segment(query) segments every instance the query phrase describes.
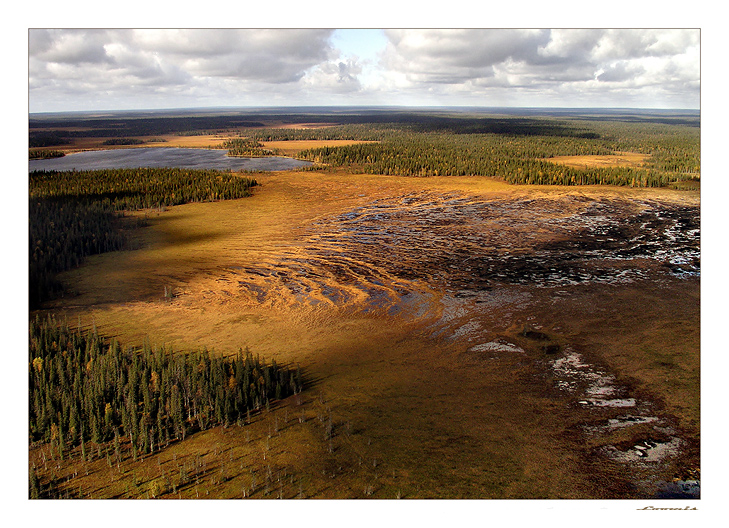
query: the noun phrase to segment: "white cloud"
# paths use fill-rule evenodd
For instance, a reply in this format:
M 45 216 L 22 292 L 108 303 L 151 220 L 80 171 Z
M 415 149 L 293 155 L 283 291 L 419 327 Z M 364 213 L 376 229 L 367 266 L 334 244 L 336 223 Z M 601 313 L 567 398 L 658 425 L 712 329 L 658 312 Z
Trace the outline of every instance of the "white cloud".
M 390 41 L 381 62 L 387 69 L 406 74 L 413 83 L 436 83 L 457 84 L 470 80 L 494 76 L 493 67 L 509 59 L 521 59 L 532 55 L 540 43 L 544 42 L 545 32 L 540 30 L 388 30 L 384 32 Z
M 405 77 L 414 91 L 420 85 L 450 85 L 436 89 L 441 95 L 467 85 L 472 91 L 471 98 L 490 97 L 501 99 L 519 99 L 519 104 L 526 106 L 541 104 L 549 98 L 551 104 L 560 104 L 556 97 L 561 93 L 575 94 L 561 102 L 566 107 L 574 104 L 589 106 L 597 101 L 602 105 L 623 106 L 625 101 L 649 105 L 657 99 L 650 90 L 659 90 L 673 104 L 692 107 L 698 105 L 700 80 L 698 64 L 699 30 L 574 30 L 570 29 L 556 30 L 476 29 L 472 30 L 388 30 L 389 43 L 381 64 L 390 72 L 398 72 L 394 77 Z M 498 91 L 512 90 L 509 96 Z
M 700 86 L 698 30 L 535 29 L 375 30 L 337 32 L 325 29 L 249 30 L 29 30 L 29 91 L 31 111 L 86 108 L 92 102 L 104 109 L 210 105 L 329 104 L 507 104 L 523 106 L 598 106 L 655 105 L 659 99 L 675 106 L 698 107 Z
M 43 101 L 57 100 L 60 93 L 64 93 L 68 102 L 72 102 L 75 93 L 78 107 L 87 104 L 91 91 L 94 102 L 107 97 L 106 108 L 135 102 L 135 108 L 146 101 L 158 105 L 171 94 L 190 97 L 185 104 L 193 106 L 198 104 L 193 97 L 202 97 L 209 103 L 217 98 L 217 104 L 256 104 L 249 97 L 254 94 L 275 99 L 277 94 L 289 91 L 275 85 L 299 83 L 309 69 L 336 57 L 329 42 L 333 30 L 139 30 L 30 30 L 29 35 L 29 70 L 30 106 L 45 109 Z M 274 85 L 266 90 L 264 85 Z
M 31 30 L 29 41 L 31 57 L 44 62 L 53 63 L 81 64 L 88 63 L 100 64 L 112 61 L 106 53 L 104 47 L 106 32 L 97 30 Z
M 362 87 L 358 77 L 362 72 L 362 66 L 354 59 L 337 61 L 326 62 L 315 67 L 304 79 L 305 85 L 311 89 L 316 90 L 329 91 L 335 93 L 349 93 L 361 91 Z

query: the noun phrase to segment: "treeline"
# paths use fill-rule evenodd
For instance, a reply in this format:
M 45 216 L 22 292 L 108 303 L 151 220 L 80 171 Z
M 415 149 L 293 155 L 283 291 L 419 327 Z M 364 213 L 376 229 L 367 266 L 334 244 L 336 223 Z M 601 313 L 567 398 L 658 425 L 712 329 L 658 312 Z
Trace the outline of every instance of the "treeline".
M 190 202 L 211 201 L 238 198 L 250 196 L 251 188 L 258 184 L 254 179 L 241 177 L 230 172 L 210 169 L 150 168 L 138 168 L 134 169 L 107 169 L 87 171 L 36 171 L 30 172 L 30 198 L 83 198 L 95 200 L 108 199 L 116 210 L 154 208 L 181 204 Z
M 193 432 L 220 425 L 243 424 L 250 421 L 251 414 L 278 400 L 302 391 L 303 383 L 301 369 L 277 364 L 274 360 L 268 363 L 242 349 L 233 357 L 212 356 L 205 348 L 194 352 L 178 352 L 145 344 L 141 349 L 125 348 L 118 341 L 102 339 L 94 330 L 73 329 L 50 318 L 31 320 L 29 331 L 29 442 L 50 442 L 52 451 L 62 458 L 68 449 L 80 445 L 83 457 L 86 442 L 102 443 L 113 441 L 117 450 L 121 436 L 131 441 L 132 455 L 152 452 L 172 441 L 181 440 Z
M 262 141 L 316 140 L 347 140 L 378 141 L 395 135 L 405 129 L 395 124 L 386 124 L 382 125 L 372 124 L 352 124 L 350 125 L 343 125 L 327 126 L 319 128 L 270 128 L 252 131 L 250 137 L 255 140 Z
M 29 136 L 29 147 L 32 148 L 67 145 L 70 141 L 67 135 L 64 131 L 57 131 L 53 130 L 49 131 L 43 130 L 38 131 L 30 131 Z
M 225 130 L 233 128 L 264 126 L 264 123 L 239 116 L 171 116 L 149 117 L 81 118 L 32 118 L 29 123 L 29 141 L 31 147 L 63 144 L 74 138 L 87 137 L 122 137 L 159 135 L 183 133 L 203 133 L 210 130 Z
M 228 151 L 226 155 L 237 157 L 255 157 L 270 156 L 276 153 L 274 149 L 267 149 L 258 140 L 247 138 L 236 138 L 224 141 L 222 147 Z
M 606 147 L 615 152 L 628 151 L 646 154 L 650 156 L 646 163 L 647 168 L 665 172 L 670 172 L 696 174 L 700 173 L 700 127 L 693 125 L 659 123 L 650 121 L 644 122 L 589 121 L 589 126 L 601 135 L 602 141 Z
M 61 284 L 56 277 L 58 273 L 77 267 L 88 256 L 125 248 L 126 238 L 119 221 L 119 214 L 108 201 L 91 201 L 44 199 L 31 199 L 29 203 L 29 243 L 30 247 L 29 270 L 29 293 L 30 307 L 34 308 L 47 299 L 54 298 L 63 292 Z
M 66 156 L 64 152 L 59 150 L 41 149 L 29 149 L 29 159 L 48 159 L 61 157 Z
M 139 145 L 144 143 L 144 141 L 138 138 L 129 138 L 123 137 L 121 138 L 112 138 L 104 141 L 102 144 L 111 146 L 116 145 Z
M 477 134 L 432 132 L 418 132 L 408 129 L 381 135 L 379 142 L 335 147 L 325 147 L 301 151 L 297 157 L 338 167 L 349 167 L 366 173 L 417 176 L 477 175 L 498 177 L 515 184 L 555 184 L 562 185 L 601 184 L 655 187 L 691 178 L 700 172 L 700 153 L 697 128 L 662 125 L 636 125 L 605 123 L 595 127 L 595 131 L 582 134 L 564 135 L 551 134 L 545 135 L 482 133 Z M 576 155 L 610 155 L 622 151 L 645 152 L 653 157 L 641 168 L 619 167 L 578 169 L 551 163 L 547 159 L 557 156 Z
M 123 211 L 156 208 L 194 202 L 231 199 L 249 196 L 256 180 L 216 170 L 197 170 L 147 168 L 143 169 L 115 169 L 71 172 L 35 171 L 29 174 L 29 281 L 30 307 L 34 308 L 62 292 L 56 277 L 57 273 L 77 267 L 86 256 L 123 249 L 126 240 L 121 219 Z M 138 219 L 132 227 L 140 225 Z

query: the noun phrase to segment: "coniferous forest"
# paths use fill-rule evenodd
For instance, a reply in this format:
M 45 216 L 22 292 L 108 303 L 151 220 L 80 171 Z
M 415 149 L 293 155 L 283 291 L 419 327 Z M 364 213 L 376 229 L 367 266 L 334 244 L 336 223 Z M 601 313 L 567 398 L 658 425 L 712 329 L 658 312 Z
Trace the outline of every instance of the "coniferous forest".
M 455 123 L 451 130 L 437 129 L 424 130 L 411 127 L 397 130 L 378 124 L 379 134 L 373 128 L 361 127 L 355 132 L 341 134 L 342 138 L 353 137 L 364 140 L 378 138 L 377 142 L 309 149 L 299 153 L 300 158 L 335 167 L 349 167 L 366 173 L 411 176 L 459 176 L 470 175 L 496 177 L 513 184 L 562 185 L 613 185 L 639 187 L 662 187 L 674 182 L 697 178 L 700 168 L 699 129 L 691 127 L 656 124 L 603 123 L 591 121 L 578 129 L 562 126 L 531 128 L 519 123 L 503 124 L 489 132 L 487 127 Z M 561 156 L 613 155 L 623 151 L 638 152 L 649 156 L 648 162 L 642 167 L 575 168 L 549 162 L 550 158 Z M 329 137 L 333 132 L 327 129 L 324 134 Z
M 472 112 L 354 110 L 337 112 L 312 111 L 294 113 L 258 112 L 224 116 L 191 115 L 180 117 L 56 120 L 32 119 L 29 139 L 31 146 L 61 145 L 81 136 L 122 138 L 135 134 L 175 133 L 180 135 L 234 132 L 240 136 L 221 145 L 233 156 L 275 155 L 274 150 L 264 148 L 261 142 L 295 140 L 359 140 L 373 143 L 313 148 L 299 152 L 298 158 L 344 169 L 374 174 L 410 176 L 451 176 L 470 175 L 496 177 L 513 184 L 566 185 L 614 185 L 638 187 L 659 187 L 697 178 L 700 172 L 700 138 L 699 117 L 691 113 L 666 113 L 578 111 L 528 112 L 516 115 Z M 615 155 L 621 152 L 644 153 L 648 158 L 641 167 L 593 167 L 577 168 L 549 162 L 555 156 Z M 307 123 L 313 121 L 321 125 L 313 128 L 277 127 L 278 123 Z M 82 123 L 87 129 L 83 132 L 67 130 Z M 62 130 L 47 130 L 65 124 Z
M 264 148 L 263 144 L 256 140 L 240 138 L 235 138 L 225 141 L 222 146 L 222 147 L 227 150 L 229 156 L 240 157 L 258 157 L 275 155 L 275 150 Z
M 256 183 L 253 179 L 215 170 L 186 170 L 170 168 L 166 169 L 125 169 L 61 172 L 37 171 L 31 173 L 29 179 L 30 200 L 29 204 L 30 302 L 33 307 L 61 292 L 61 287 L 55 278 L 57 273 L 74 268 L 87 256 L 122 249 L 126 241 L 121 220 L 125 211 L 163 207 L 192 202 L 232 199 L 249 196 Z M 127 223 L 126 227 L 139 226 L 140 219 Z
M 205 349 L 194 352 L 176 352 L 165 347 L 155 348 L 146 343 L 140 349 L 124 348 L 118 341 L 100 338 L 95 328 L 84 331 L 79 328 L 72 329 L 50 318 L 43 320 L 37 318 L 29 323 L 29 442 L 50 443 L 52 453 L 62 460 L 72 448 L 80 446 L 85 459 L 85 443 L 102 444 L 112 442 L 118 458 L 120 438 L 130 442 L 132 457 L 153 452 L 194 432 L 220 425 L 245 424 L 254 413 L 278 400 L 302 391 L 303 383 L 300 369 L 266 362 L 246 351 L 239 350 L 235 356 L 226 358 L 211 354 Z M 39 484 L 31 474 L 30 497 L 42 495 Z

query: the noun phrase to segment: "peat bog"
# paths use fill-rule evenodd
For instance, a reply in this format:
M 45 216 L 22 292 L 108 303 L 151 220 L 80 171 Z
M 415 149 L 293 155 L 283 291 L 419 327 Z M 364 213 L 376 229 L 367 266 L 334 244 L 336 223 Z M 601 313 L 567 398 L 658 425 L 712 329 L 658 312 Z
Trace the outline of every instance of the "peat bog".
M 143 222 L 130 231 L 130 249 L 92 255 L 54 277 L 64 290 L 30 314 L 75 323 L 139 351 L 149 346 L 233 358 L 242 349 L 282 365 L 301 365 L 303 390 L 258 404 L 254 413 L 211 422 L 206 429 L 165 412 L 163 399 L 153 415 L 168 437 L 150 442 L 135 432 L 95 438 L 75 428 L 73 442 L 35 438 L 29 449 L 30 490 L 38 496 L 80 498 L 622 498 L 695 498 L 700 495 L 699 350 L 700 208 L 698 189 L 678 190 L 677 182 L 698 183 L 694 122 L 646 122 L 643 115 L 572 120 L 568 116 L 470 117 L 367 113 L 347 115 L 245 115 L 244 124 L 193 115 L 183 121 L 189 130 L 249 136 L 261 142 L 294 140 L 313 168 L 256 173 L 251 197 L 199 200 L 124 213 Z M 482 161 L 470 148 L 488 144 L 497 163 L 504 156 L 524 178 L 575 185 L 515 185 L 497 177 L 442 174 L 453 149 Z M 640 151 L 649 158 L 640 166 L 570 168 L 528 156 Z M 170 132 L 161 120 L 128 121 L 136 137 Z M 88 121 L 89 137 L 101 141 L 110 130 L 108 121 Z M 225 390 L 235 391 L 235 371 L 215 377 Z M 398 144 L 422 166 L 399 166 Z M 664 140 L 680 151 L 681 164 L 657 146 Z M 112 407 L 128 405 L 128 388 L 114 396 Z M 148 432 L 153 425 L 143 411 L 134 419 Z M 367 146 L 309 143 L 364 140 Z M 150 377 L 145 379 L 151 407 L 155 396 Z M 621 185 L 578 185 L 611 179 Z M 282 127 L 318 121 L 320 127 Z M 106 401 L 98 401 L 99 420 L 103 420 Z M 210 414 L 217 412 L 212 384 Z M 116 125 L 116 136 L 133 136 Z M 428 162 L 435 141 L 440 151 Z

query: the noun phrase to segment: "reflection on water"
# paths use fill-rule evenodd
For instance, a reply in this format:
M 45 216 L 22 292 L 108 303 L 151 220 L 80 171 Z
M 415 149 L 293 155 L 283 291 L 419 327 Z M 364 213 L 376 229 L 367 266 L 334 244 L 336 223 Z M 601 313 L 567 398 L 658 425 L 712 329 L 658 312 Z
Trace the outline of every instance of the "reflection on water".
M 90 151 L 72 154 L 59 158 L 29 161 L 29 170 L 57 170 L 61 171 L 151 167 L 155 168 L 172 167 L 190 169 L 201 169 L 274 171 L 288 170 L 311 165 L 311 162 L 282 157 L 241 158 L 226 156 L 226 150 L 178 148 L 131 148 L 125 149 Z

